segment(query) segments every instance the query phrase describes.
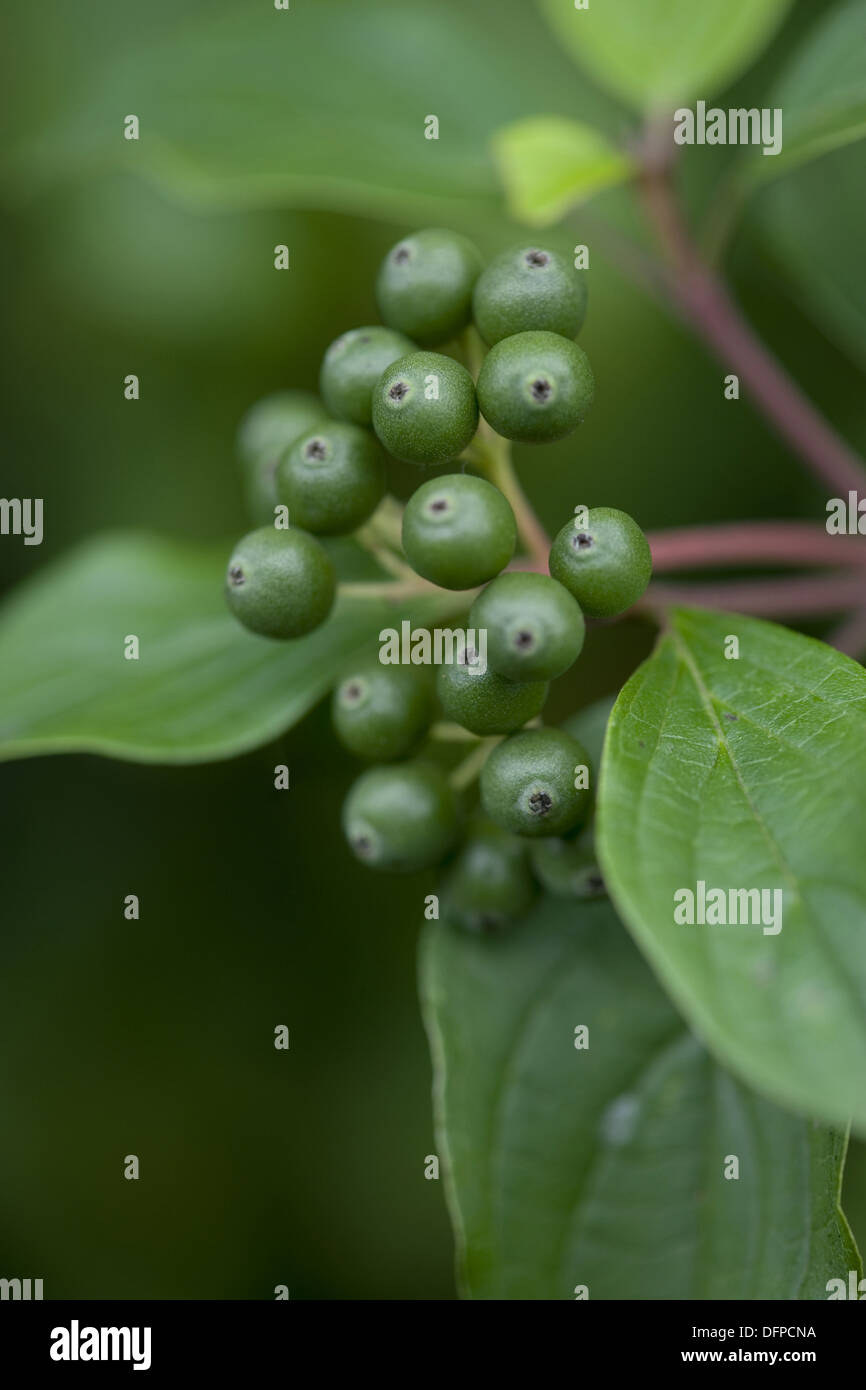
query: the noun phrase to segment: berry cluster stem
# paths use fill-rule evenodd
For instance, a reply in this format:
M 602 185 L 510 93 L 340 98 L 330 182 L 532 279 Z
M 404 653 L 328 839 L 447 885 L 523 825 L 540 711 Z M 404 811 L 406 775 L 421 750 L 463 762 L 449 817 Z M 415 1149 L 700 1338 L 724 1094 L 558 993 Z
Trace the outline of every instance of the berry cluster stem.
M 678 605 L 693 605 L 772 618 L 835 615 L 858 610 L 863 614 L 864 580 L 862 574 L 843 573 L 818 576 L 798 576 L 770 579 L 701 584 L 653 583 L 635 609 L 652 612 Z
M 477 433 L 464 456 L 492 483 L 499 488 L 512 507 L 522 543 L 533 562 L 533 567 L 546 573 L 551 541 L 521 486 L 512 462 L 510 443 L 495 432 L 482 416 Z M 476 382 L 485 353 L 484 345 L 476 329 L 470 326 L 463 336 L 463 347 L 468 369 Z
M 502 736 L 494 736 L 483 739 L 451 773 L 449 779 L 455 791 L 461 791 L 472 784 L 479 774 L 493 748 L 502 741 Z
M 750 521 L 680 528 L 648 534 L 655 573 L 728 565 L 845 565 L 866 566 L 866 541 L 857 536 L 830 535 L 824 527 L 807 521 Z
M 657 236 L 668 265 L 666 288 L 676 308 L 723 362 L 739 374 L 765 416 L 808 465 L 819 480 L 841 494 L 862 489 L 866 480 L 866 469 L 856 452 L 842 439 L 758 337 L 735 304 L 722 278 L 701 258 L 681 211 L 672 180 L 672 148 L 669 129 L 649 126 L 640 150 L 641 172 L 639 182 L 644 208 Z
M 479 736 L 466 729 L 459 724 L 445 721 L 439 721 L 432 724 L 429 731 L 430 737 L 435 740 L 442 742 L 477 743 Z
M 490 482 L 497 486 L 509 502 L 514 513 L 521 540 L 535 567 L 546 574 L 551 541 L 522 489 L 511 459 L 509 443 L 491 431 L 479 456 L 479 466 Z

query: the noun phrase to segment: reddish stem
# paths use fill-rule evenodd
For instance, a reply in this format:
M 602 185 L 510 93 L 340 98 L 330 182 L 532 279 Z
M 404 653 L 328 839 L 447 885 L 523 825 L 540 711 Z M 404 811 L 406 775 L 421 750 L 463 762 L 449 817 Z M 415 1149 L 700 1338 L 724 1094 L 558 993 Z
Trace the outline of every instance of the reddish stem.
M 746 521 L 735 523 L 682 528 L 649 534 L 654 572 L 728 565 L 830 565 L 843 564 L 866 565 L 866 542 L 858 536 L 828 534 L 824 527 L 801 521 Z
M 752 330 L 729 295 L 726 286 L 702 260 L 690 236 L 673 192 L 670 173 L 670 152 L 657 144 L 655 152 L 648 136 L 640 185 L 645 207 L 670 263 L 669 290 L 676 305 L 721 361 L 739 375 L 771 423 L 811 467 L 816 476 L 841 496 L 861 488 L 866 478 L 861 460 L 813 405 Z
M 855 659 L 861 657 L 866 651 L 866 605 L 855 611 L 836 628 L 826 639 L 828 644 Z
M 866 606 L 866 578 L 861 574 L 842 573 L 828 576 L 763 580 L 681 585 L 664 583 L 653 583 L 639 606 L 645 611 L 671 605 L 699 606 L 768 617 L 814 616 L 840 613 Z

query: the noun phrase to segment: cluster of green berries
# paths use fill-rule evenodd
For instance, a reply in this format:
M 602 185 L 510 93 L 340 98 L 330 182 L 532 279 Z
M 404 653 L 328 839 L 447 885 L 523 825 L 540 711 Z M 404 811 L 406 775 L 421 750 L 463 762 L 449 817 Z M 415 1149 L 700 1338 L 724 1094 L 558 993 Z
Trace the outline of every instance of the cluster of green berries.
M 433 676 L 422 666 L 383 665 L 376 656 L 347 673 L 332 696 L 336 735 L 351 752 L 377 764 L 361 774 L 349 792 L 342 817 L 347 841 L 358 859 L 374 867 L 405 872 L 449 862 L 444 892 L 451 911 L 472 926 L 495 924 L 522 912 L 538 879 L 550 891 L 586 896 L 601 890 L 588 833 L 592 801 L 588 755 L 575 737 L 539 722 L 551 681 L 569 669 L 583 649 L 586 616 L 613 617 L 640 599 L 650 577 L 649 545 L 635 521 L 611 508 L 584 509 L 558 533 L 550 552 L 548 574 L 509 568 L 519 540 L 516 517 L 503 491 L 461 465 L 418 486 L 403 510 L 402 547 L 406 563 L 422 578 L 448 591 L 476 590 L 467 621 L 470 633 L 483 634 L 483 652 L 468 650 Z M 287 391 L 261 401 L 243 420 L 238 439 L 249 507 L 260 527 L 240 540 L 228 562 L 225 593 L 231 610 L 251 631 L 273 638 L 296 638 L 327 619 L 338 590 L 326 538 L 352 533 L 369 521 L 385 496 L 387 456 L 426 468 L 458 461 L 470 446 L 482 418 L 502 438 L 538 444 L 563 439 L 579 425 L 594 397 L 589 359 L 575 341 L 587 311 L 584 280 L 557 251 L 521 246 L 484 265 L 475 245 L 456 233 L 432 228 L 404 238 L 386 254 L 375 293 L 384 325 L 349 330 L 327 348 L 320 372 L 320 396 Z M 445 769 L 421 747 L 441 719 L 492 745 L 479 773 L 480 809 L 469 817 L 464 844 L 456 849 L 464 808 Z M 488 349 L 476 379 L 448 348 L 471 324 Z

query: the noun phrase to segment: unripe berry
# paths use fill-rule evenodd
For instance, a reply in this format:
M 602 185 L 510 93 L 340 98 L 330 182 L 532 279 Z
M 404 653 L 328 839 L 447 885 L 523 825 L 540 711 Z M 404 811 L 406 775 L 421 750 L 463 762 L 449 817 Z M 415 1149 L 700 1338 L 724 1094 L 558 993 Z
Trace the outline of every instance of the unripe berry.
M 534 872 L 544 890 L 557 896 L 585 899 L 603 896 L 606 891 L 603 879 L 593 847 L 580 841 L 552 837 L 536 840 L 530 847 L 530 861 Z
M 384 455 L 375 438 L 358 426 L 342 422 L 327 422 L 297 440 L 279 462 L 277 473 L 277 492 L 280 501 L 288 507 L 290 523 L 317 534 L 345 534 L 353 531 L 369 518 L 383 497 L 386 484 Z
M 499 574 L 512 558 L 517 541 L 517 526 L 511 506 L 499 489 L 483 479 L 468 474 L 450 474 L 427 482 L 417 489 L 406 505 L 403 518 L 402 541 L 407 558 L 416 572 L 441 587 L 452 589 L 473 588 Z
M 320 390 L 328 411 L 334 418 L 365 426 L 371 423 L 372 391 L 383 371 L 394 361 L 414 351 L 416 345 L 402 334 L 381 326 L 368 326 L 347 331 L 330 344 L 324 356 L 320 376 Z
M 451 339 L 468 324 L 471 314 L 472 291 L 482 267 L 482 259 L 475 245 L 457 232 L 433 228 L 420 231 L 408 236 L 391 248 L 381 265 L 376 286 L 376 297 L 382 319 L 390 327 L 407 335 L 424 347 L 432 347 Z
M 237 438 L 237 448 L 242 470 L 247 507 L 253 521 L 260 525 L 273 525 L 275 507 L 278 501 L 276 489 L 276 468 L 282 454 L 299 437 L 327 418 L 324 404 L 310 392 L 289 390 L 276 393 L 264 398 L 249 409 L 240 423 Z
M 471 607 L 469 625 L 476 629 L 487 629 L 487 662 L 494 671 L 512 681 L 548 681 L 556 678 L 572 665 L 583 647 L 585 625 L 579 605 L 563 587 L 547 575 L 516 571 L 500 575 L 480 593 Z
M 265 636 L 285 639 L 302 636 L 320 625 L 330 613 L 336 591 L 336 574 L 331 560 L 314 537 L 301 530 L 280 530 L 266 526 L 249 533 L 236 546 L 228 564 L 226 578 L 226 596 L 231 611 L 248 629 Z
M 550 552 L 550 572 L 578 601 L 587 616 L 599 618 L 616 616 L 632 606 L 644 593 L 651 577 L 652 563 L 650 548 L 643 531 L 628 514 L 612 507 L 589 508 L 586 526 L 576 526 L 574 521 L 567 523 L 556 536 Z
M 468 730 L 479 735 L 508 734 L 540 714 L 550 689 L 546 681 L 518 683 L 507 680 L 490 669 L 471 664 L 465 660 L 440 666 L 437 673 L 437 694 L 445 715 Z
M 536 331 L 520 333 L 503 339 L 491 348 L 482 365 L 477 384 L 477 396 L 481 413 L 497 433 L 510 440 L 534 443 L 553 442 L 570 434 L 582 420 L 594 397 L 594 380 L 587 356 L 577 344 L 555 333 Z
M 588 766 L 588 755 L 578 740 L 558 728 L 522 731 L 495 747 L 489 755 L 481 773 L 480 786 L 482 804 L 486 814 L 507 830 L 526 836 L 562 835 L 580 823 L 588 812 L 591 802 L 591 792 L 574 784 L 581 781 L 580 769 Z
M 503 253 L 487 266 L 476 283 L 473 298 L 473 318 L 483 339 L 490 346 L 509 336 L 533 330 L 545 330 L 572 340 L 578 335 L 586 314 L 587 293 L 584 273 L 573 268 L 568 259 L 552 250 L 526 245 Z
M 386 369 L 374 389 L 372 400 L 372 422 L 377 435 L 387 450 L 397 459 L 416 464 L 438 464 L 457 457 L 473 437 L 478 424 L 478 407 L 473 380 L 467 370 L 452 358 L 432 352 L 418 352 L 400 359 Z
M 412 752 L 425 735 L 434 714 L 433 688 L 428 671 L 418 667 L 384 665 L 375 658 L 353 669 L 335 690 L 332 703 L 332 717 L 335 730 L 342 743 L 358 756 L 384 762 L 403 757 Z
M 436 766 L 424 762 L 372 768 L 361 775 L 350 790 L 343 808 L 343 826 L 346 839 L 358 859 L 374 868 L 408 872 L 433 866 L 442 859 L 453 843 L 457 827 L 457 809 L 453 791 L 445 774 Z
M 446 914 L 471 930 L 486 931 L 500 929 L 528 910 L 533 896 L 533 885 L 527 862 L 526 846 L 521 840 L 482 817 L 477 817 L 471 826 L 466 840 L 446 878 L 441 891 L 441 901 Z

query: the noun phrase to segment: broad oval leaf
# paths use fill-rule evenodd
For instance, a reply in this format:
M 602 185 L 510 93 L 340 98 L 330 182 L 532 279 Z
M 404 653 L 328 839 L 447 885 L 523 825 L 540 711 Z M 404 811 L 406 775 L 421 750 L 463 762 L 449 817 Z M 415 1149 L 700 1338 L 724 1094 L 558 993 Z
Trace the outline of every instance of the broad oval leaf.
M 421 946 L 421 993 L 434 1063 L 437 1142 L 456 1239 L 462 1293 L 484 1299 L 574 1299 L 579 1286 L 587 1286 L 589 1299 L 824 1299 L 827 1281 L 860 1269 L 859 1258 L 837 1202 L 845 1138 L 780 1111 L 722 1071 L 686 1030 L 606 902 L 576 907 L 546 900 L 513 930 L 497 937 L 470 935 L 444 922 L 427 925 Z M 588 1047 L 576 1048 L 576 1028 L 588 1028 Z M 731 1155 L 739 1159 L 739 1177 L 731 1175 Z
M 566 51 L 594 78 L 638 110 L 656 110 L 698 96 L 707 99 L 746 68 L 765 47 L 790 7 L 790 0 L 617 0 L 576 8 L 573 0 L 538 0 L 543 11 Z
M 592 126 L 555 117 L 532 117 L 504 128 L 495 136 L 494 149 L 505 186 L 510 211 L 516 219 L 534 226 L 544 226 L 559 220 L 569 208 L 588 199 L 605 188 L 624 181 L 633 172 L 634 163 Z
M 456 0 L 438 0 L 435 5 L 408 5 L 399 0 L 314 0 L 277 13 L 272 6 L 234 0 L 182 21 L 156 42 L 126 42 L 90 77 L 86 103 L 76 88 L 50 125 L 14 149 L 6 176 L 23 189 L 97 168 L 140 173 L 187 203 L 227 206 L 297 205 L 404 219 L 431 218 L 465 224 L 502 209 L 500 191 L 489 147 L 491 136 L 503 124 L 541 109 L 593 119 L 613 116 L 610 104 L 588 84 L 575 83 L 573 68 L 541 22 L 527 23 L 525 0 L 501 0 L 494 15 Z M 134 142 L 123 139 L 122 116 L 131 110 L 141 118 L 140 138 Z M 439 120 L 438 138 L 425 138 L 429 116 Z
M 830 10 L 806 35 L 772 95 L 770 104 L 783 111 L 783 145 L 779 156 L 752 159 L 755 173 L 765 177 L 785 171 L 793 165 L 866 136 L 866 0 L 849 0 L 846 4 Z
M 829 647 L 771 623 L 699 610 L 675 610 L 655 652 L 621 691 L 608 727 L 600 779 L 597 845 L 605 880 L 626 924 L 684 1014 L 717 1055 L 751 1084 L 806 1114 L 866 1125 L 866 671 Z M 685 890 L 693 894 L 695 925 L 677 921 L 689 911 Z
M 265 743 L 296 722 L 331 688 L 347 661 L 376 649 L 379 630 L 410 616 L 422 623 L 456 607 L 460 599 L 425 599 L 398 608 L 378 600 L 340 599 L 330 619 L 317 631 L 295 642 L 274 642 L 244 631 L 226 610 L 222 590 L 227 547 L 196 546 L 150 537 L 111 534 L 88 542 L 14 591 L 0 615 L 0 759 L 80 750 L 147 762 L 188 763 L 228 757 Z M 131 634 L 139 639 L 139 660 L 124 659 L 124 641 Z
M 763 189 L 754 210 L 767 242 L 791 276 L 793 295 L 801 306 L 848 356 L 866 370 L 866 270 L 863 253 L 863 190 L 866 185 L 866 141 L 832 151 Z

